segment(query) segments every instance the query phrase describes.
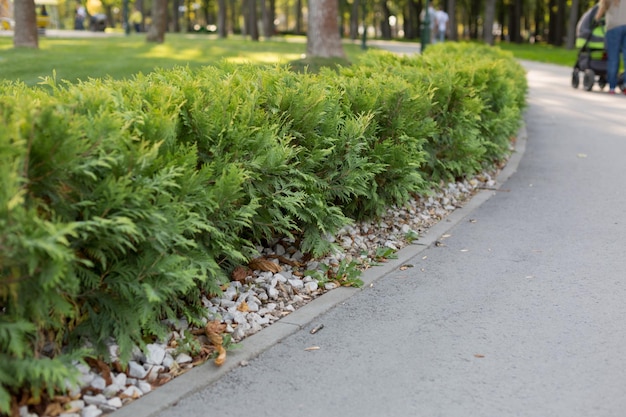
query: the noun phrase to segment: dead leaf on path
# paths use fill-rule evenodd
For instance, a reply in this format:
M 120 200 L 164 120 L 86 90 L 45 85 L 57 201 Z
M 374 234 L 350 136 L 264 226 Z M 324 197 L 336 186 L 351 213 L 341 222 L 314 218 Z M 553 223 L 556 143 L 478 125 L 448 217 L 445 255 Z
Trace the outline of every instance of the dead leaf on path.
M 311 351 L 320 350 L 320 347 L 318 346 L 312 346 L 304 349 L 306 350 L 304 351 Z
M 400 266 L 400 268 L 399 269 L 403 271 L 407 269 L 412 268 L 415 266 L 411 264 L 407 264 Z
M 469 222 L 472 223 L 477 223 L 477 220 L 475 219 L 470 219 Z
M 321 324 L 317 326 L 312 329 L 311 329 L 310 333 L 313 334 L 317 333 L 320 330 L 324 328 L 324 324 Z
M 474 354 L 474 357 L 479 358 L 484 358 L 485 356 L 481 354 Z

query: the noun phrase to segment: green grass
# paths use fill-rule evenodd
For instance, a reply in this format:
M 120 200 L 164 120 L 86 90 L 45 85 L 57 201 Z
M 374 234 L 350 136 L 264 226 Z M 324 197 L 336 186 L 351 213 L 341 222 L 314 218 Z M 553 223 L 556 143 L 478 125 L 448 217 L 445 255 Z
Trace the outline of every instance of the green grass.
M 578 50 L 576 49 L 569 50 L 564 48 L 543 44 L 522 44 L 500 43 L 498 45 L 501 49 L 512 52 L 516 58 L 520 59 L 540 62 L 566 66 L 573 66 L 575 63 L 577 58 Z
M 316 71 L 323 66 L 347 65 L 351 62 L 356 62 L 364 52 L 358 43 L 344 43 L 347 60 L 305 58 L 306 41 L 304 37 L 277 37 L 269 41 L 256 42 L 235 36 L 225 39 L 219 39 L 213 35 L 167 34 L 164 44 L 146 43 L 144 35 L 118 36 L 91 38 L 56 38 L 41 36 L 39 42 L 39 49 L 13 48 L 12 37 L 0 37 L 0 78 L 24 82 L 28 85 L 36 85 L 42 78 L 56 74 L 57 80 L 75 81 L 108 77 L 119 79 L 129 78 L 138 73 L 147 73 L 157 68 L 171 68 L 177 66 L 197 67 L 214 64 L 222 60 L 233 62 L 248 62 L 261 65 L 289 64 L 297 71 L 306 67 L 311 71 Z M 540 44 L 514 44 L 500 43 L 499 47 L 513 53 L 517 58 L 568 66 L 572 66 L 576 60 L 577 51 Z
M 314 60 L 303 60 L 306 49 L 305 38 L 279 38 L 275 40 L 255 42 L 235 37 L 224 39 L 206 35 L 167 34 L 165 44 L 146 43 L 144 35 L 134 35 L 128 36 L 117 36 L 102 38 L 52 38 L 40 37 L 39 49 L 13 48 L 12 38 L 0 36 L 0 78 L 22 81 L 29 85 L 35 85 L 40 82 L 42 77 L 51 76 L 55 73 L 57 80 L 67 80 L 73 82 L 90 78 L 102 78 L 108 76 L 115 79 L 129 78 L 138 73 L 147 73 L 156 68 L 170 68 L 178 66 L 196 67 L 214 64 L 222 60 L 233 62 L 247 62 L 262 65 L 284 64 L 293 62 L 301 69 L 303 62 L 312 69 L 330 62 Z M 358 45 L 346 44 L 344 48 L 348 60 L 333 60 L 330 64 L 346 64 L 356 61 L 363 52 Z

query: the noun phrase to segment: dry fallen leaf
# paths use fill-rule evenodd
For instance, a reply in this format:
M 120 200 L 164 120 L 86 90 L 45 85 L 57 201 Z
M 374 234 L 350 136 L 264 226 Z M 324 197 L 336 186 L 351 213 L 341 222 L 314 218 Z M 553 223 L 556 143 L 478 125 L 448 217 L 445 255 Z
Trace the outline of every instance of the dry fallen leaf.
M 218 320 L 211 321 L 213 322 L 208 322 L 205 328 L 205 332 L 214 349 L 218 352 L 218 355 L 214 362 L 216 366 L 221 366 L 225 362 L 226 356 L 226 351 L 222 345 L 223 343 L 223 339 L 222 335 L 226 329 L 226 325 L 222 323 Z
M 271 261 L 263 257 L 259 257 L 251 260 L 248 265 L 252 270 L 259 270 L 277 273 L 282 271 L 282 267 Z
M 318 346 L 312 346 L 304 349 L 306 350 L 304 351 L 309 351 L 320 350 L 320 347 Z
M 236 281 L 244 283 L 246 279 L 253 272 L 248 268 L 242 265 L 238 266 L 232 271 L 231 275 L 231 279 L 232 281 Z
M 404 265 L 403 265 L 398 269 L 402 270 L 402 271 L 407 269 L 410 268 L 415 267 L 411 264 L 406 264 Z
M 317 333 L 320 330 L 324 328 L 324 324 L 321 324 L 317 326 L 312 329 L 311 329 L 310 333 L 313 334 Z
M 246 301 L 243 301 L 238 305 L 237 310 L 244 313 L 249 311 L 249 309 L 248 305 Z
M 484 358 L 485 356 L 481 354 L 474 354 L 474 357 L 479 358 Z
M 65 412 L 61 404 L 57 402 L 53 402 L 53 403 L 48 404 L 44 412 L 44 415 L 47 416 L 55 417 Z

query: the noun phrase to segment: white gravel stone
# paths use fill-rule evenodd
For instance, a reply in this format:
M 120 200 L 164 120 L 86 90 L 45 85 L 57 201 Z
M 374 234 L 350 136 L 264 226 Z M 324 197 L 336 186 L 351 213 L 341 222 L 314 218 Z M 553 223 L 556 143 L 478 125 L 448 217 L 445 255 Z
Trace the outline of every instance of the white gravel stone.
M 147 372 L 141 364 L 135 361 L 131 361 L 129 362 L 128 371 L 128 376 L 139 379 L 142 379 L 146 377 L 147 373 Z
M 106 386 L 106 380 L 102 377 L 98 375 L 96 375 L 90 384 L 91 387 L 98 390 L 103 390 Z
M 142 392 L 137 386 L 131 385 L 124 390 L 123 395 L 132 398 L 138 398 L 142 396 L 143 394 Z
M 156 365 L 161 365 L 166 353 L 164 345 L 154 344 L 146 344 L 146 363 Z
M 127 375 L 124 373 L 119 373 L 112 378 L 112 382 L 115 384 L 123 387 L 124 386 L 127 384 Z
M 179 364 L 191 363 L 193 359 L 191 359 L 193 358 L 185 353 L 181 353 L 176 357 L 175 361 Z
M 116 409 L 121 408 L 123 404 L 121 399 L 118 397 L 114 397 L 116 398 L 111 398 L 111 399 L 107 401 L 107 404 L 112 407 Z
M 99 405 L 106 404 L 107 400 L 107 398 L 102 394 L 98 394 L 94 396 L 88 395 L 83 395 L 82 400 L 88 405 L 94 405 L 98 406 Z
M 117 384 L 113 383 L 104 388 L 105 389 L 101 392 L 106 396 L 104 397 L 111 398 L 115 396 L 126 387 L 122 386 L 121 386 Z
M 152 387 L 148 382 L 142 381 L 138 381 L 137 383 L 137 387 L 140 389 L 143 394 L 146 394 L 152 391 Z
M 94 405 L 90 405 L 81 410 L 81 417 L 97 417 L 104 413 L 103 412 L 103 411 L 98 408 Z
M 305 290 L 309 293 L 311 293 L 317 290 L 318 290 L 318 283 L 314 281 L 308 281 L 310 282 L 306 282 L 304 285 Z

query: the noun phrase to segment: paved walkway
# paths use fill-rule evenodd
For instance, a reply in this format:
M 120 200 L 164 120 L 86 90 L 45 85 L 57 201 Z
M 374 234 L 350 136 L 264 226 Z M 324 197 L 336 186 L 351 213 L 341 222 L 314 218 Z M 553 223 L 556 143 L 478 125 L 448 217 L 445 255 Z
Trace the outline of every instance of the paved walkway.
M 501 178 L 499 191 L 485 191 L 430 232 L 421 244 L 402 250 L 399 261 L 368 272 L 363 290 L 342 289 L 332 292 L 245 341 L 241 350 L 230 354 L 224 370 L 207 363 L 115 413 L 114 417 L 294 416 L 305 417 L 319 416 L 504 417 L 620 417 L 626 411 L 626 279 L 626 234 L 624 177 L 626 158 L 626 97 L 570 88 L 571 69 L 525 62 L 531 87 L 527 114 L 527 139 L 520 137 L 520 149 Z M 310 328 L 323 323 L 323 330 L 311 335 Z M 444 246 L 430 245 L 435 238 L 444 241 Z M 246 367 L 237 366 L 242 359 L 250 361 Z M 407 269 L 398 268 L 403 264 L 415 265 Z M 320 350 L 305 350 L 316 345 Z

